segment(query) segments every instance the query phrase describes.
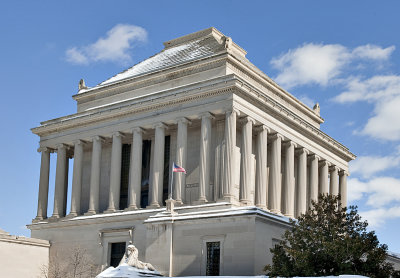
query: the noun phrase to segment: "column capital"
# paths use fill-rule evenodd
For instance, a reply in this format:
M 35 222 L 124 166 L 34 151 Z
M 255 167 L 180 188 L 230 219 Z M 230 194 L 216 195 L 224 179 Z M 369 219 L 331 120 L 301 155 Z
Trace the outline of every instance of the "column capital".
M 40 147 L 36 150 L 39 152 L 47 152 L 51 153 L 54 152 L 54 149 L 47 147 Z
M 96 135 L 96 136 L 91 137 L 91 141 L 94 142 L 95 141 L 99 141 L 103 143 L 105 140 L 106 139 L 100 136 Z
M 176 123 L 180 123 L 179 122 L 186 124 L 190 124 L 192 123 L 188 118 L 184 117 L 180 117 L 176 119 Z
M 329 168 L 329 172 L 331 172 L 335 171 L 335 170 L 339 172 L 340 169 L 338 169 L 340 168 L 335 165 L 331 165 Z
M 60 144 L 56 144 L 57 151 L 59 149 L 61 149 L 63 148 L 67 150 L 69 147 L 68 145 L 63 143 L 58 143 Z
M 166 123 L 160 122 L 159 123 L 153 124 L 153 128 L 156 129 L 154 128 L 159 128 L 168 129 L 168 125 L 164 124 Z
M 225 114 L 235 113 L 238 117 L 240 115 L 240 111 L 235 107 L 230 107 L 232 108 L 229 108 L 225 110 Z
M 319 167 L 328 166 L 329 168 L 330 164 L 327 160 L 323 159 L 320 159 L 319 162 L 319 166 L 318 164 Z
M 266 133 L 270 133 L 271 131 L 272 130 L 268 127 L 264 125 L 259 125 L 254 127 L 254 131 L 257 133 L 259 133 L 265 130 L 268 132 Z
M 295 154 L 301 154 L 305 153 L 307 155 L 311 154 L 310 153 L 306 148 L 299 146 L 295 149 Z
M 119 137 L 123 138 L 126 136 L 124 134 L 118 131 L 117 132 L 113 132 L 112 135 L 113 139 L 115 137 Z
M 294 142 L 290 140 L 286 140 L 288 141 L 283 141 L 282 144 L 283 147 L 287 147 L 294 146 L 295 149 L 297 147 L 297 143 Z
M 76 140 L 74 140 L 73 143 L 74 146 L 79 145 L 85 145 L 86 143 L 86 142 L 80 139 Z
M 203 118 L 207 118 L 214 119 L 215 117 L 212 113 L 208 112 L 202 112 L 204 113 L 200 113 L 198 118 L 203 119 Z
M 241 118 L 240 117 L 239 122 L 243 124 L 250 122 L 252 122 L 253 125 L 257 122 L 252 118 L 249 116 L 245 116 Z
M 132 129 L 132 133 L 139 133 L 143 134 L 146 133 L 145 129 L 144 129 L 140 127 L 135 127 L 133 128 Z
M 317 160 L 321 160 L 321 157 L 313 153 L 309 154 L 308 157 L 309 159 L 313 159 L 316 158 Z
M 341 169 L 343 170 L 339 170 L 338 174 L 339 172 L 339 176 L 343 176 L 344 175 L 349 176 L 349 172 L 345 170 Z
M 274 140 L 278 138 L 280 138 L 282 142 L 284 139 L 284 137 L 280 134 L 276 132 L 274 133 L 269 135 L 268 138 L 272 140 Z

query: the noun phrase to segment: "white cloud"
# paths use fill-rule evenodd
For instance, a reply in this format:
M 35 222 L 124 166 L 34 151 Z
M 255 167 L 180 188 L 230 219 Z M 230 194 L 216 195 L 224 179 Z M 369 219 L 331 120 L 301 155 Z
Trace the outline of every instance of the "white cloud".
M 95 42 L 86 46 L 69 48 L 66 52 L 66 57 L 67 61 L 76 64 L 88 64 L 91 62 L 110 62 L 129 63 L 132 59 L 130 51 L 136 42 L 145 42 L 147 39 L 147 31 L 141 27 L 127 24 L 118 24 L 108 31 L 105 37 L 100 38 Z
M 360 214 L 364 220 L 367 220 L 370 228 L 377 228 L 383 225 L 388 220 L 396 218 L 400 218 L 400 206 L 393 206 L 395 207 L 385 208 L 373 209 L 366 211 L 360 211 Z
M 362 198 L 366 197 L 366 204 L 376 208 L 380 208 L 388 205 L 393 202 L 400 202 L 400 180 L 392 177 L 376 177 L 364 182 L 356 178 L 349 179 L 348 184 L 348 200 L 351 201 L 359 200 Z
M 277 58 L 271 59 L 271 64 L 280 71 L 275 80 L 286 88 L 291 88 L 299 85 L 312 84 L 316 84 L 326 86 L 328 82 L 340 74 L 342 66 L 346 63 L 350 54 L 344 46 L 337 44 L 328 44 L 328 45 L 308 43 L 293 50 L 291 50 Z
M 334 100 L 340 103 L 349 103 L 359 101 L 363 101 L 370 102 L 374 104 L 373 116 L 369 118 L 366 124 L 360 133 L 374 138 L 394 141 L 396 140 L 400 140 L 400 85 L 400 76 L 394 75 L 379 75 L 368 79 L 362 80 L 359 78 L 350 78 L 346 86 L 347 90 L 335 97 Z
M 378 173 L 386 170 L 392 168 L 397 167 L 400 163 L 400 156 L 360 156 L 355 160 L 350 162 L 350 172 L 353 174 L 359 174 L 364 178 L 368 178 Z
M 395 49 L 395 46 L 391 46 L 386 48 L 382 48 L 379 46 L 368 44 L 366 45 L 360 46 L 355 48 L 352 52 L 353 55 L 357 57 L 365 59 L 378 60 L 388 60 L 390 56 Z
M 351 51 L 349 48 L 339 44 L 320 44 L 308 43 L 291 50 L 279 57 L 273 58 L 270 63 L 280 72 L 274 79 L 284 87 L 289 89 L 298 86 L 310 84 L 316 84 L 322 86 L 326 86 L 335 81 L 339 81 L 339 77 L 345 69 L 344 67 L 357 59 L 377 61 L 383 61 L 387 60 L 395 49 L 394 46 L 383 48 L 379 46 L 367 44 L 357 47 Z

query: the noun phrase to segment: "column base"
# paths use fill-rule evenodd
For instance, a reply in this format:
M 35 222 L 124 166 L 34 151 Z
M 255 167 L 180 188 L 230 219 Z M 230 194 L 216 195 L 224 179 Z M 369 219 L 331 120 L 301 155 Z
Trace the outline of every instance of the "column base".
M 248 200 L 246 200 L 242 199 L 241 201 L 240 199 L 240 203 L 245 206 L 250 206 L 254 205 L 252 201 Z
M 184 204 L 182 200 L 175 200 L 175 206 L 179 207 L 177 206 L 183 206 Z
M 41 222 L 46 219 L 47 219 L 47 217 L 37 216 L 36 218 L 32 219 L 32 223 L 36 223 Z
M 140 209 L 135 205 L 134 206 L 130 206 L 124 209 L 124 211 L 132 211 Z
M 108 208 L 107 210 L 102 213 L 107 214 L 115 213 L 117 210 L 113 208 Z
M 58 215 L 52 215 L 49 219 L 48 217 L 48 222 L 56 222 L 60 220 L 60 216 Z
M 75 217 L 79 215 L 75 212 L 72 212 L 68 214 L 65 218 L 70 219 Z
M 259 204 L 256 204 L 255 206 L 265 211 L 270 212 L 270 211 L 267 207 L 267 206 Z
M 160 205 L 157 203 L 152 203 L 145 208 L 147 209 L 155 209 L 160 208 Z
M 224 195 L 222 199 L 223 201 L 228 202 L 234 204 L 232 203 L 237 203 L 234 196 L 232 195 Z
M 207 203 L 209 202 L 205 199 L 200 199 L 198 200 L 193 202 L 193 205 L 202 205 Z
M 273 213 L 283 216 L 283 215 L 280 210 L 275 209 L 271 209 L 270 212 Z
M 89 210 L 88 212 L 84 213 L 84 216 L 91 216 L 97 214 L 97 212 L 93 210 Z

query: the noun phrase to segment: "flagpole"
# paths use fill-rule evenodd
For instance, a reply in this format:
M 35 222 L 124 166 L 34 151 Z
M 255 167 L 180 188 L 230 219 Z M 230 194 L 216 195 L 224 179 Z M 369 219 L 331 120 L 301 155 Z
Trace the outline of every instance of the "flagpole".
M 173 164 L 171 168 L 171 182 L 170 187 L 169 198 L 170 200 L 174 198 L 172 198 L 173 195 L 173 191 L 172 193 L 173 187 L 173 183 L 174 171 L 173 173 L 174 165 L 174 161 Z

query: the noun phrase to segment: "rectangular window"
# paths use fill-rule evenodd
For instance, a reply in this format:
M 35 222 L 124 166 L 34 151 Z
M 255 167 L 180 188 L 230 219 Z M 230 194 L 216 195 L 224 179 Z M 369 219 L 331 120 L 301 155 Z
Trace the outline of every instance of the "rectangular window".
M 207 250 L 206 271 L 206 275 L 209 276 L 219 276 L 220 274 L 220 243 L 219 241 L 217 242 L 207 242 L 206 245 Z
M 111 243 L 111 247 L 110 262 L 109 266 L 117 267 L 119 264 L 124 255 L 126 247 L 126 243 L 124 242 L 119 242 L 117 243 Z
M 141 175 L 142 173 L 141 182 L 141 208 L 145 208 L 149 205 L 148 200 L 149 202 L 148 194 L 149 196 L 149 186 L 150 172 L 151 150 L 151 140 L 143 140 L 142 151 L 142 170 Z
M 131 149 L 131 145 L 129 144 L 123 144 L 122 149 L 121 173 L 120 192 L 120 204 L 119 209 L 123 210 L 123 209 L 127 208 L 128 204 L 128 197 L 129 177 L 130 159 Z

